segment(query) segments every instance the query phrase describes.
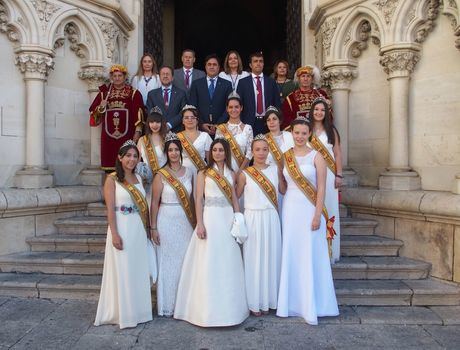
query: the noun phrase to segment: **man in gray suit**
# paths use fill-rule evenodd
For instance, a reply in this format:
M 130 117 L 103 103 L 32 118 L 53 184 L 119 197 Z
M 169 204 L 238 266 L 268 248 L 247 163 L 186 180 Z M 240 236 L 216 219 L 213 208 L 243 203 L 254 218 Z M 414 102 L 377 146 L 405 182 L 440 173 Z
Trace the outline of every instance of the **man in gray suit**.
M 195 60 L 195 52 L 190 49 L 185 49 L 182 53 L 181 59 L 183 64 L 183 68 L 175 69 L 174 72 L 174 80 L 173 84 L 178 88 L 183 90 L 187 92 L 187 97 L 189 96 L 189 92 L 193 82 L 198 79 L 202 78 L 207 75 L 202 71 L 193 67 Z
M 187 100 L 185 91 L 182 90 L 172 85 L 173 77 L 173 69 L 168 66 L 163 66 L 159 72 L 160 81 L 162 85 L 160 88 L 151 90 L 148 94 L 146 106 L 148 113 L 154 107 L 156 106 L 160 108 L 166 120 L 169 129 L 175 132 L 179 131 L 182 121 L 181 111 Z

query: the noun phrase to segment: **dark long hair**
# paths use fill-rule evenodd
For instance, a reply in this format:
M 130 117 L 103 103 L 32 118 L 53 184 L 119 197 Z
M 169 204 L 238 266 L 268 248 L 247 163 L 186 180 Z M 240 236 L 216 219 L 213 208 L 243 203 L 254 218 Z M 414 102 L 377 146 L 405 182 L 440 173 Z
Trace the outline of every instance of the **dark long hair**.
M 314 123 L 314 119 L 313 115 L 315 106 L 322 103 L 325 109 L 325 116 L 322 122 L 324 128 L 328 139 L 328 143 L 335 145 L 336 138 L 335 136 L 335 132 L 337 133 L 338 139 L 339 144 L 340 142 L 340 137 L 338 132 L 336 128 L 333 124 L 330 114 L 330 109 L 326 101 L 319 99 L 312 103 L 310 110 L 310 119 L 312 123 Z
M 183 150 L 182 143 L 178 140 L 170 140 L 166 142 L 165 142 L 164 146 L 164 150 L 163 150 L 167 158 L 167 162 L 166 163 L 169 167 L 171 164 L 168 152 L 169 146 L 172 144 L 174 144 L 178 146 L 180 153 L 181 165 L 183 161 L 183 156 L 182 154 Z
M 127 145 L 125 146 L 120 148 L 120 149 L 116 158 L 115 164 L 115 168 L 116 176 L 119 182 L 123 182 L 125 178 L 125 173 L 120 160 L 119 161 L 119 157 L 124 157 L 130 149 L 135 149 L 139 159 L 140 156 L 138 148 L 134 145 Z M 134 174 L 135 170 L 135 169 L 131 170 Z
M 231 152 L 229 144 L 225 139 L 219 138 L 217 138 L 211 143 L 210 148 L 210 153 L 209 162 L 207 166 L 207 168 L 213 168 L 215 164 L 215 161 L 212 156 L 212 150 L 214 146 L 215 145 L 219 143 L 223 146 L 225 154 L 225 165 L 231 170 L 232 170 L 231 161 Z
M 167 127 L 166 120 L 160 113 L 156 112 L 150 112 L 145 122 L 145 134 L 147 135 L 151 135 L 152 133 L 151 128 L 150 130 L 149 122 L 157 122 L 161 123 L 161 127 L 159 133 L 163 140 L 164 140 L 165 137 L 168 129 Z

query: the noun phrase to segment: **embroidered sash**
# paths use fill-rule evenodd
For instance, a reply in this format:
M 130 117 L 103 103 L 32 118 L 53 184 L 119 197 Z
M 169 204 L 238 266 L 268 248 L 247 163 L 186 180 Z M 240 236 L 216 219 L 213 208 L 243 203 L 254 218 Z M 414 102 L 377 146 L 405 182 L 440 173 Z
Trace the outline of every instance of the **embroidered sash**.
M 136 186 L 127 182 L 126 179 L 122 182 L 118 181 L 115 171 L 109 175 L 129 193 L 132 200 L 135 203 L 139 210 L 139 214 L 143 223 L 145 229 L 147 234 L 150 226 L 149 211 L 148 203 L 144 196 L 136 187 Z
M 188 140 L 184 132 L 178 132 L 177 135 L 183 147 L 194 164 L 198 171 L 202 170 L 206 168 L 206 164 L 193 144 L 193 143 Z
M 284 153 L 285 164 L 290 175 L 298 187 L 312 204 L 316 206 L 317 193 L 315 188 L 305 176 L 301 172 L 296 160 L 293 149 L 292 148 Z M 329 255 L 332 256 L 332 240 L 336 234 L 333 226 L 335 220 L 335 216 L 329 218 L 329 216 L 326 208 L 323 204 L 322 213 L 326 221 L 326 237 L 328 241 L 329 251 Z
M 150 141 L 150 139 L 148 135 L 143 135 L 143 140 L 145 145 L 146 153 L 148 158 L 148 162 L 152 170 L 153 174 L 155 174 L 158 170 L 160 168 L 157 157 L 156 152 Z
M 316 150 L 322 155 L 326 162 L 328 167 L 332 172 L 334 174 L 336 174 L 336 166 L 335 161 L 333 157 L 327 149 L 326 147 L 320 140 L 317 136 L 313 134 L 311 138 L 310 144 L 312 145 L 315 150 Z
M 213 168 L 209 168 L 205 171 L 205 175 L 210 177 L 217 185 L 225 196 L 230 205 L 233 207 L 232 194 L 232 186 L 226 178 L 227 177 L 223 176 L 217 171 Z
M 263 173 L 253 166 L 250 166 L 244 170 L 259 186 L 262 191 L 269 200 L 276 210 L 278 210 L 277 190 L 272 183 Z
M 194 229 L 196 223 L 195 212 L 193 203 L 187 190 L 183 184 L 173 175 L 165 168 L 162 168 L 157 171 L 164 177 L 174 190 L 187 217 L 187 218 Z
M 274 159 L 278 164 L 280 167 L 282 160 L 283 154 L 281 150 L 276 142 L 270 132 L 265 134 L 269 147 L 269 149 Z
M 229 143 L 231 150 L 232 153 L 236 160 L 238 164 L 240 167 L 244 160 L 244 156 L 242 151 L 239 145 L 225 124 L 220 124 L 216 127 L 220 130 L 224 137 Z

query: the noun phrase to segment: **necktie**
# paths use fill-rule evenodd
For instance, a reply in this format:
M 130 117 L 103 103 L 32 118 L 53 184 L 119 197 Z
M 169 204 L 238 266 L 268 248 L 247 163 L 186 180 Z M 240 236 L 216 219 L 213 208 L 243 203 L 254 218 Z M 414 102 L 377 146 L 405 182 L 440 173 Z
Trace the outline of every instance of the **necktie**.
M 263 113 L 263 102 L 262 85 L 260 80 L 260 76 L 256 76 L 257 82 L 256 81 L 257 98 L 257 102 L 256 111 L 257 115 L 262 115 Z
M 185 85 L 186 89 L 189 89 L 190 83 L 190 70 L 187 69 L 186 71 L 185 78 Z
M 210 99 L 214 98 L 213 97 L 214 91 L 215 91 L 215 87 L 214 82 L 215 84 L 215 79 L 213 78 L 214 79 L 210 79 L 210 83 L 208 88 L 209 92 Z
M 166 89 L 164 89 L 164 95 L 163 95 L 165 107 L 167 108 L 169 104 L 169 93 L 170 89 L 168 88 Z

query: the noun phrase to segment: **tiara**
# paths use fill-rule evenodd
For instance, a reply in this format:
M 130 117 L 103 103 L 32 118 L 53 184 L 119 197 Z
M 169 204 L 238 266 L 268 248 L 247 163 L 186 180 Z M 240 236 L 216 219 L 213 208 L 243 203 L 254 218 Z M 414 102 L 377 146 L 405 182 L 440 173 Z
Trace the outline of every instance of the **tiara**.
M 151 107 L 150 114 L 154 113 L 161 114 L 159 115 L 163 116 L 163 112 L 162 111 L 158 106 L 154 106 L 152 109 Z
M 193 105 L 186 104 L 186 106 L 185 104 L 181 111 L 183 112 L 187 110 L 197 110 L 197 108 Z
M 235 91 L 232 91 L 228 96 L 227 100 L 228 98 L 228 100 L 234 98 L 239 99 L 237 100 L 241 100 L 241 98 L 239 94 Z
M 328 101 L 322 96 L 320 96 L 316 97 L 313 101 L 312 104 L 318 101 L 324 102 L 327 105 L 329 105 Z
M 274 106 L 270 105 L 266 110 L 266 113 L 271 112 L 279 112 L 279 109 Z
M 255 141 L 264 140 L 262 141 L 267 141 L 265 134 L 259 133 L 261 134 L 256 135 L 253 140 L 253 142 Z
M 132 146 L 137 147 L 136 143 L 132 140 L 130 139 L 128 140 L 122 144 L 122 147 L 121 145 L 120 149 L 125 147 L 128 146 Z
M 179 140 L 179 139 L 176 133 L 170 131 L 166 134 L 165 138 L 165 142 L 167 142 L 175 140 Z
M 310 121 L 309 117 L 301 116 L 299 116 L 294 119 L 297 120 L 308 122 L 306 123 L 310 122 Z

